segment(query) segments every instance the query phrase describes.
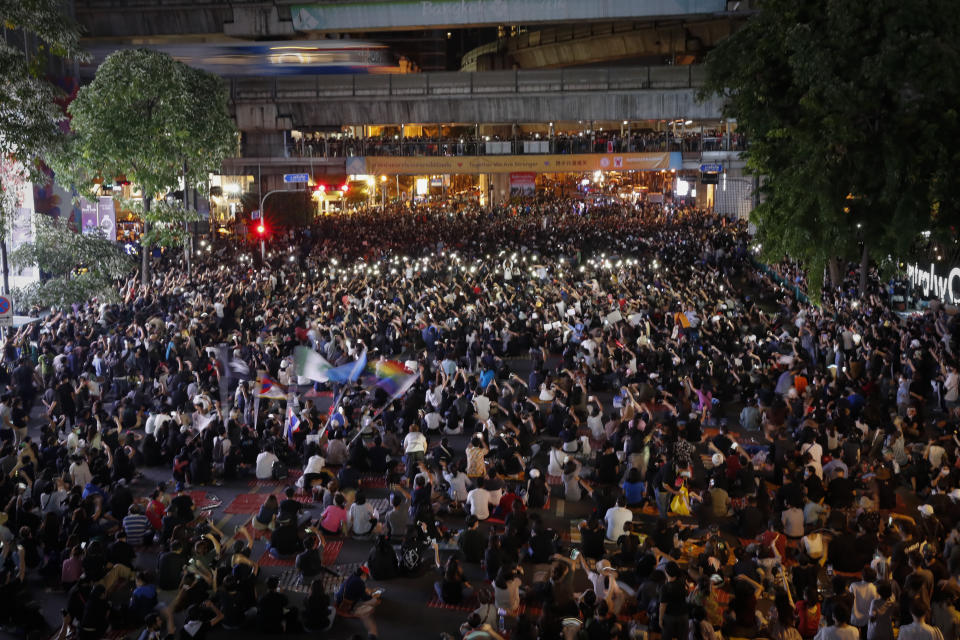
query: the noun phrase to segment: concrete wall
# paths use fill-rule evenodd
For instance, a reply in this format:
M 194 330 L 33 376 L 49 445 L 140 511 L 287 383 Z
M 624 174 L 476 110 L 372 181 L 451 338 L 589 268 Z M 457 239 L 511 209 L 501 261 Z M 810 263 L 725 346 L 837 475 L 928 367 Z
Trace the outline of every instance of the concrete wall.
M 681 118 L 699 119 L 718 118 L 721 114 L 722 102 L 716 97 L 701 103 L 696 100 L 696 89 L 621 93 L 596 92 L 571 95 L 492 96 L 480 98 L 473 96 L 440 98 L 338 99 L 298 102 L 277 102 L 274 110 L 284 117 L 276 118 L 273 109 L 259 109 L 252 105 L 237 105 L 237 123 L 241 130 L 254 129 L 258 130 L 300 128 L 346 125 L 430 122 L 489 123 L 563 121 L 583 119 L 604 120 L 647 120 Z
M 415 74 L 400 76 L 354 76 L 271 78 L 233 81 L 230 94 L 240 130 L 270 131 L 304 127 L 448 122 L 493 124 L 577 120 L 715 119 L 721 115 L 722 101 L 715 97 L 702 102 L 696 100 L 697 88 L 703 84 L 704 68 L 697 66 L 667 66 L 525 71 L 461 72 Z
M 154 0 L 74 0 L 75 12 L 88 37 L 149 36 L 200 34 L 223 34 L 241 37 L 273 37 L 289 35 L 295 31 L 303 33 L 339 32 L 512 24 L 527 24 L 559 21 L 606 20 L 650 17 L 712 14 L 726 11 L 726 0 L 537 0 L 327 0 L 311 3 L 306 0 Z

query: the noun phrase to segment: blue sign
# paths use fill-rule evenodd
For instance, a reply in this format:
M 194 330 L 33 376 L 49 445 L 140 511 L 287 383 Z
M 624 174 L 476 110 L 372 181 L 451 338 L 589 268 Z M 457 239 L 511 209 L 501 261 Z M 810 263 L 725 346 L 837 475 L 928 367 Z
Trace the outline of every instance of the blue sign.
M 709 164 L 704 164 L 700 165 L 700 171 L 703 173 L 720 173 L 722 170 L 722 165 L 718 163 L 711 163 Z
M 284 183 L 309 183 L 309 174 L 303 173 L 298 174 L 284 174 Z
M 251 213 L 251 219 L 254 220 L 260 219 L 260 211 L 258 210 L 253 210 Z

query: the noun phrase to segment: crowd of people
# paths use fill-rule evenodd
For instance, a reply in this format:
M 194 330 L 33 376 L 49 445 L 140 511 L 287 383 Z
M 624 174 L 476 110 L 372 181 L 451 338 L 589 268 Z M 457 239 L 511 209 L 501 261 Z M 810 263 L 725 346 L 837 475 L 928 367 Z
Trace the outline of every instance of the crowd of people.
M 440 137 L 387 135 L 363 137 L 353 136 L 326 137 L 310 134 L 291 140 L 287 150 L 295 156 L 335 157 L 396 155 L 407 156 L 445 156 L 486 155 L 508 153 L 518 155 L 537 153 L 565 154 L 578 153 L 633 153 L 674 151 L 691 152 L 714 151 L 741 151 L 746 149 L 745 137 L 738 132 L 705 131 L 687 131 L 677 132 L 644 130 L 624 134 L 599 130 L 587 132 L 558 132 L 552 136 L 548 133 L 521 132 L 515 136 L 463 134 Z M 500 145 L 490 146 L 490 142 L 496 143 L 507 142 L 512 143 L 507 151 L 502 150 Z M 541 142 L 544 144 L 531 146 L 529 142 Z
M 152 281 L 119 283 L 116 301 L 82 301 L 6 333 L 0 372 L 0 589 L 0 625 L 28 637 L 97 638 L 122 628 L 143 639 L 208 637 L 215 629 L 363 633 L 373 640 L 427 624 L 410 606 L 386 618 L 393 578 L 423 578 L 422 599 L 465 611 L 462 626 L 444 632 L 468 640 L 658 637 L 707 640 L 723 637 L 820 640 L 957 640 L 960 590 L 960 384 L 956 356 L 957 317 L 940 308 L 912 315 L 894 313 L 879 282 L 824 293 L 822 307 L 803 302 L 755 264 L 745 224 L 673 205 L 609 205 L 574 214 L 566 201 L 551 201 L 514 212 L 472 209 L 455 212 L 361 212 L 271 237 L 265 264 L 255 249 L 227 240 L 196 262 L 190 279 L 171 255 L 160 259 Z M 220 527 L 191 489 L 245 486 L 249 482 L 276 482 L 276 490 L 241 527 Z M 334 366 L 402 366 L 414 382 L 394 395 L 353 375 L 337 383 L 308 380 L 296 350 L 313 351 Z M 334 540 L 364 546 L 367 561 L 346 571 L 323 558 Z M 294 560 L 303 599 L 257 556 Z M 388 508 L 374 508 L 364 477 L 383 477 Z M 65 601 L 61 619 L 52 621 L 43 604 L 55 595 Z M 286 388 L 286 399 L 265 392 L 264 379 Z M 779 268 L 795 285 L 802 274 L 784 263 Z

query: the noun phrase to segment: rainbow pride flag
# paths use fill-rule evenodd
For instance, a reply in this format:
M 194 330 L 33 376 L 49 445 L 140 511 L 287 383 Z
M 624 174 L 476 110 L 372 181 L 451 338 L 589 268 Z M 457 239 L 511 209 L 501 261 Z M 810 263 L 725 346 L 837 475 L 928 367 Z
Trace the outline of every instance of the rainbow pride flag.
M 418 374 L 407 369 L 403 363 L 391 360 L 381 360 L 367 365 L 371 385 L 382 389 L 393 398 L 409 389 L 418 378 Z

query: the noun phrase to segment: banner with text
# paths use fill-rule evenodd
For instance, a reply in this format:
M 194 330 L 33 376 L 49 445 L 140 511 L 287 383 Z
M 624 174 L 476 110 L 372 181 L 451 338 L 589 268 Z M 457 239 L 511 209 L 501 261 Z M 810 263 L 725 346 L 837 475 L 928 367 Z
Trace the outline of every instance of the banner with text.
M 510 190 L 511 196 L 523 196 L 535 194 L 536 188 L 535 182 L 537 174 L 532 172 L 515 172 L 510 174 Z
M 383 156 L 354 157 L 348 159 L 347 172 L 353 174 L 387 175 L 480 174 L 513 173 L 553 173 L 611 171 L 647 171 L 680 169 L 682 164 L 681 153 L 666 153 L 583 154 L 567 155 L 542 155 L 520 156 L 511 155 L 493 156 L 470 156 L 456 157 L 434 156 L 413 157 Z

